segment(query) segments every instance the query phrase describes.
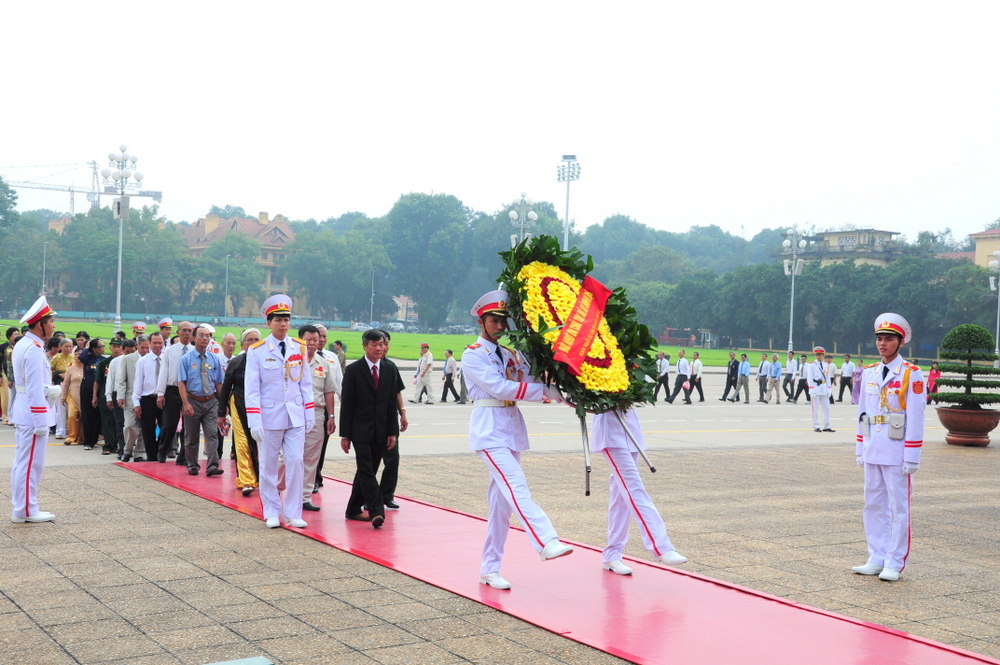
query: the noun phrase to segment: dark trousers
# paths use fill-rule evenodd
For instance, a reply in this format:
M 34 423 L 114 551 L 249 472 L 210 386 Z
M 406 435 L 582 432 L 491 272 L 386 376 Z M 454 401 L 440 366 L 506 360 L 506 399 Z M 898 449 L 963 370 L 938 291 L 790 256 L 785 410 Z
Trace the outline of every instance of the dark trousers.
M 674 390 L 671 396 L 666 400 L 672 403 L 679 393 L 683 390 L 685 402 L 690 402 L 690 388 L 686 389 L 683 388 L 683 383 L 687 381 L 688 377 L 687 375 L 677 374 L 675 377 L 675 381 Z
M 669 382 L 669 373 L 658 377 L 654 391 L 654 403 L 657 398 L 661 386 L 664 388 L 665 400 L 669 401 L 671 392 Z
M 725 389 L 723 395 L 721 399 L 726 401 L 731 390 L 738 394 L 738 384 L 737 377 L 727 376 L 727 380 Z
M 450 390 L 456 402 L 461 400 L 455 389 L 453 381 L 453 374 L 445 374 L 443 391 L 441 399 L 442 402 L 447 402 L 446 398 L 449 391 Z
M 397 444 L 390 450 L 384 452 L 382 457 L 383 469 L 379 486 L 383 502 L 394 499 L 397 484 L 400 458 L 399 453 L 399 438 L 397 435 Z
M 177 386 L 166 386 L 158 446 L 160 457 L 164 457 L 177 449 L 174 441 L 178 424 L 181 419 L 181 412 L 183 404 Z M 177 454 L 177 464 L 184 466 L 183 447 Z
M 806 379 L 799 379 L 796 392 L 793 401 L 797 401 L 799 396 L 804 392 L 806 395 L 807 402 L 811 402 L 808 389 L 808 383 Z
M 352 441 L 355 451 L 357 469 L 353 482 L 352 490 L 346 510 L 346 516 L 350 517 L 362 513 L 364 506 L 368 507 L 369 516 L 373 517 L 380 515 L 384 516 L 384 507 L 380 487 L 376 475 L 379 466 L 386 451 L 386 443 L 373 441 L 369 442 L 362 442 Z
M 162 410 L 156 405 L 157 397 L 155 393 L 150 395 L 142 396 L 139 404 L 141 411 L 140 424 L 147 461 L 156 462 L 159 458 L 159 445 L 156 430 L 157 426 L 162 424 Z
M 759 397 L 759 401 L 765 401 L 766 390 L 767 390 L 768 379 L 765 375 L 765 377 L 758 377 Z
M 782 384 L 782 389 L 786 396 L 786 400 L 794 400 L 795 382 L 791 374 L 786 374 Z
M 691 383 L 692 388 L 688 393 L 690 398 L 691 393 L 696 389 L 699 395 L 699 401 L 704 401 L 704 395 L 702 387 L 702 380 L 699 378 L 692 378 Z
M 109 452 L 116 451 L 118 447 L 118 440 L 115 431 L 115 420 L 113 410 L 108 408 L 102 391 L 99 395 L 98 410 L 101 420 L 102 433 L 105 441 L 101 450 Z
M 125 445 L 124 434 L 124 411 L 122 407 L 118 406 L 118 401 L 117 392 L 112 393 L 114 425 L 114 429 L 116 440 L 117 453 L 120 457 L 124 452 Z
M 101 434 L 102 426 L 101 414 L 97 408 L 93 406 L 92 402 L 93 390 L 93 383 L 88 387 L 81 386 L 80 410 L 84 437 L 83 445 L 92 447 L 97 445 L 98 439 Z
M 838 398 L 838 402 L 843 402 L 843 394 L 846 387 L 849 397 L 851 396 L 853 385 L 853 377 L 842 377 L 840 387 Z

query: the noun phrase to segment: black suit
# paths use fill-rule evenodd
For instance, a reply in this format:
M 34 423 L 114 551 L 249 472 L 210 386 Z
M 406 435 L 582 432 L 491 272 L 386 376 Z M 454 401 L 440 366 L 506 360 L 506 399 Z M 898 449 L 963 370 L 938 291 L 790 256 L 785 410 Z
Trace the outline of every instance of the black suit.
M 727 366 L 727 379 L 724 393 L 721 399 L 724 400 L 728 397 L 730 390 L 733 390 L 735 394 L 738 394 L 738 374 L 740 361 L 737 359 L 731 359 Z
M 384 515 L 384 506 L 376 472 L 386 452 L 389 436 L 398 436 L 399 428 L 397 405 L 397 395 L 404 387 L 398 371 L 392 363 L 379 361 L 379 383 L 377 391 L 366 359 L 361 359 L 348 365 L 343 377 L 340 417 L 340 436 L 350 440 L 355 450 L 357 470 L 354 478 L 352 492 L 345 512 L 348 517 L 360 514 L 366 504 L 370 516 Z

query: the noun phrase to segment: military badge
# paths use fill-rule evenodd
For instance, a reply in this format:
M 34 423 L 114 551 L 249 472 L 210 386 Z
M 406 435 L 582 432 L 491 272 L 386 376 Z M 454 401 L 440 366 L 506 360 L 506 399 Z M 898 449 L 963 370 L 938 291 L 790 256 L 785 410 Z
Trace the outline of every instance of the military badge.
M 924 392 L 924 381 L 916 381 L 912 383 L 913 393 L 918 395 Z

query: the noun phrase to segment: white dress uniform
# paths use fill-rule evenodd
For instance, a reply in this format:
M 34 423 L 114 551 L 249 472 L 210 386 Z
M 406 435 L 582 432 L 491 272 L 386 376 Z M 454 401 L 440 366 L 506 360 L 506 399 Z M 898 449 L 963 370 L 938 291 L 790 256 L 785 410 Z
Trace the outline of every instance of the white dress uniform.
M 926 400 L 926 386 L 921 369 L 898 356 L 887 365 L 880 361 L 864 367 L 855 377 L 862 383 L 859 402 L 856 453 L 864 465 L 864 522 L 869 554 L 869 564 L 899 572 L 905 567 L 910 548 L 910 501 L 912 486 L 911 474 L 919 465 L 922 449 Z M 902 422 L 893 427 L 892 418 Z M 907 466 L 911 473 L 903 472 Z M 884 314 L 879 321 L 888 317 Z
M 43 340 L 29 330 L 14 347 L 12 354 L 12 367 L 16 398 L 11 406 L 10 422 L 15 425 L 15 449 L 11 475 L 12 522 L 50 521 L 55 516 L 40 511 L 37 500 L 37 486 L 44 467 L 49 428 L 55 424 L 54 409 L 50 408 L 51 366 L 45 353 Z M 46 316 L 56 314 L 48 306 L 44 296 L 39 298 L 21 321 L 30 325 Z
M 297 489 L 303 487 L 303 457 L 305 432 L 313 427 L 315 420 L 312 385 L 305 344 L 302 340 L 288 336 L 279 341 L 272 334 L 251 347 L 247 352 L 244 390 L 247 419 L 251 430 L 263 427 L 264 434 L 263 441 L 259 441 L 260 493 L 265 519 L 284 517 L 291 520 L 301 520 L 302 507 L 301 494 Z M 280 294 L 266 300 L 262 310 L 274 313 L 290 313 L 291 298 Z M 287 491 L 284 507 L 278 492 L 278 453 L 283 455 Z M 277 300 L 285 307 L 276 311 L 271 302 Z M 281 351 L 282 341 L 285 347 L 284 356 Z
M 634 518 L 646 549 L 659 558 L 674 549 L 663 520 L 645 489 L 637 467 L 639 454 L 614 412 L 599 413 L 593 417 L 590 444 L 591 452 L 603 452 L 611 466 L 609 500 L 607 545 L 603 552 L 603 562 L 608 563 L 621 560 L 623 551 L 628 541 L 630 518 Z M 644 435 L 634 409 L 630 409 L 621 414 L 642 450 L 646 449 Z
M 810 398 L 813 425 L 814 429 L 830 429 L 830 407 L 829 398 L 831 394 L 831 389 L 824 362 L 813 361 L 807 364 L 804 369 L 804 377 L 807 382 Z
M 434 389 L 432 385 L 433 363 L 433 356 L 429 350 L 425 353 L 420 355 L 417 368 L 414 401 L 420 402 L 421 392 L 426 389 L 426 396 L 423 401 L 428 404 L 432 404 L 435 402 L 434 393 Z

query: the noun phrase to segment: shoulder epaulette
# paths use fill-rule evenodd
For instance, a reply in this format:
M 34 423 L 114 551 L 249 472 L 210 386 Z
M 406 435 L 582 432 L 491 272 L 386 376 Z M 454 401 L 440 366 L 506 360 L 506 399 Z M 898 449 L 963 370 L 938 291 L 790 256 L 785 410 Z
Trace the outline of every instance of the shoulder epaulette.
M 865 369 L 874 367 L 880 364 L 881 361 L 877 361 L 877 362 L 872 363 L 864 366 Z
M 301 339 L 296 337 L 293 337 L 292 340 L 297 343 L 305 345 L 303 344 L 305 344 L 304 340 Z
M 905 361 L 904 360 L 903 365 L 912 370 L 920 370 L 920 367 L 914 364 Z
M 475 349 L 480 347 L 482 345 L 479 343 L 475 343 L 466 347 L 468 349 Z
M 263 345 L 266 341 L 266 339 L 262 339 L 252 345 L 250 348 L 253 349 L 257 348 Z

